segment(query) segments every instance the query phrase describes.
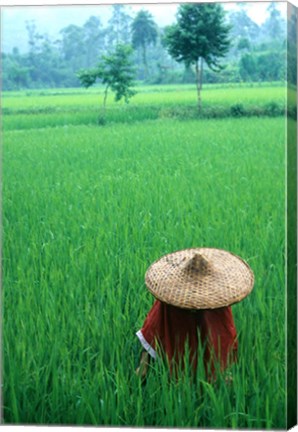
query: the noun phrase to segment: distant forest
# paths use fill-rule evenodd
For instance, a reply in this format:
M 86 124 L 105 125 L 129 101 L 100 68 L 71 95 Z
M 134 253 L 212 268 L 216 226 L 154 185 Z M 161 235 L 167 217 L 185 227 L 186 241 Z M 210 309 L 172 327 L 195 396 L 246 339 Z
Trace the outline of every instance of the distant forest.
M 137 30 L 136 21 L 138 17 L 132 18 L 124 5 L 113 5 L 112 17 L 104 28 L 99 17 L 91 16 L 83 26 L 70 25 L 60 30 L 58 39 L 52 40 L 46 35 L 38 33 L 35 21 L 26 22 L 29 48 L 27 53 L 20 53 L 16 47 L 10 53 L 2 53 L 2 90 L 46 88 L 79 87 L 80 83 L 76 75 L 79 70 L 94 67 L 104 55 L 119 43 L 131 44 L 134 49 L 134 61 L 136 68 L 136 80 L 147 84 L 192 83 L 195 79 L 193 70 L 175 61 L 169 56 L 163 43 L 164 28 L 158 27 L 151 14 L 144 9 L 142 13 L 151 29 L 148 37 L 144 39 Z M 215 73 L 206 67 L 203 79 L 204 83 L 215 83 L 281 81 L 287 77 L 285 58 L 287 52 L 286 23 L 274 3 L 268 3 L 267 17 L 263 24 L 259 25 L 248 16 L 245 6 L 240 3 L 235 10 L 226 13 L 227 22 L 231 25 L 230 35 L 231 47 L 224 61 L 225 68 L 219 73 Z

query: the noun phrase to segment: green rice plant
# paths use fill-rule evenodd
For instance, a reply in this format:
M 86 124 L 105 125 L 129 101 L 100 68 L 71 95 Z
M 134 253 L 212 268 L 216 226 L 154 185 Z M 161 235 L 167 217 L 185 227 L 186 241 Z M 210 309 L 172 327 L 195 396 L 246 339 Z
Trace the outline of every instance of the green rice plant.
M 3 410 L 5 423 L 82 425 L 180 427 L 285 428 L 285 286 L 284 265 L 285 163 L 284 154 L 285 120 L 280 118 L 202 120 L 178 122 L 174 119 L 163 119 L 102 127 L 85 125 L 35 129 L 32 116 L 28 115 L 29 130 L 5 130 L 3 138 Z M 239 360 L 232 368 L 233 382 L 228 387 L 220 374 L 216 384 L 208 383 L 199 369 L 196 379 L 191 378 L 189 370 L 179 372 L 178 379 L 170 376 L 167 365 L 161 361 L 151 363 L 147 381 L 143 386 L 135 373 L 141 348 L 135 336 L 154 300 L 145 288 L 144 274 L 151 262 L 168 252 L 194 246 L 207 246 L 227 249 L 247 260 L 255 273 L 255 287 L 251 295 L 233 309 L 239 340 Z
M 82 94 L 82 89 L 74 89 L 65 94 L 60 92 L 33 92 L 26 96 L 24 92 L 18 93 L 18 97 L 13 93 L 7 92 L 3 94 L 2 110 L 3 114 L 3 127 L 8 130 L 37 128 L 86 124 L 97 124 L 101 114 L 102 87 Z M 128 106 L 121 101 L 117 103 L 111 99 L 107 107 L 106 118 L 107 123 L 115 123 L 132 122 L 162 118 L 192 119 L 199 117 L 196 106 L 196 93 L 191 86 L 152 86 L 138 88 L 138 92 Z M 209 86 L 204 91 L 204 99 L 203 110 L 200 117 L 207 118 L 218 118 L 230 116 L 234 106 L 243 106 L 242 113 L 249 115 L 281 115 L 285 106 L 286 95 L 285 86 L 273 87 L 266 86 L 253 88 L 240 86 L 231 88 L 227 87 L 220 88 Z M 272 104 L 278 104 L 278 110 L 272 110 Z M 255 113 L 258 106 L 259 111 Z

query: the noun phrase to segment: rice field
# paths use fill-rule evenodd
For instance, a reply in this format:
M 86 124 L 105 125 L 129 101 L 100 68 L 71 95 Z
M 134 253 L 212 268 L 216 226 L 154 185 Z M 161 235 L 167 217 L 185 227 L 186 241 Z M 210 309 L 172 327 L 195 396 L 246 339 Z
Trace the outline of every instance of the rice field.
M 285 251 L 285 117 L 259 118 L 192 119 L 181 121 L 171 118 L 113 123 L 100 127 L 91 120 L 76 125 L 60 123 L 59 106 L 75 107 L 87 101 L 88 95 L 78 97 L 75 102 L 71 95 L 47 96 L 7 96 L 3 97 L 3 108 L 25 111 L 21 114 L 11 112 L 4 116 L 3 153 L 3 414 L 5 424 L 23 424 L 232 428 L 267 429 L 286 427 L 285 291 L 284 257 Z M 142 385 L 134 371 L 138 364 L 141 348 L 135 336 L 154 300 L 144 286 L 144 273 L 151 262 L 168 252 L 184 248 L 205 246 L 227 249 L 248 261 L 255 274 L 255 287 L 251 296 L 232 307 L 239 340 L 239 360 L 232 368 L 233 382 L 228 386 L 221 375 L 215 385 L 209 384 L 199 372 L 195 381 L 187 371 L 181 372 L 176 380 L 169 375 L 166 365 L 159 361 L 151 364 L 146 384 Z M 35 115 L 25 110 L 49 106 L 52 99 L 54 110 L 50 123 L 44 114 Z M 150 93 L 148 88 L 148 98 L 158 105 L 166 95 Z M 224 100 L 218 88 L 213 95 Z M 20 115 L 26 125 L 20 128 Z M 90 99 L 99 97 L 91 92 Z
M 6 130 L 25 129 L 62 126 L 77 125 L 94 125 L 102 115 L 103 87 L 87 89 L 43 90 L 16 92 L 4 92 L 2 100 L 3 126 Z M 106 118 L 109 123 L 134 123 L 138 121 L 163 119 L 170 118 L 181 119 L 198 118 L 196 92 L 194 85 L 176 86 L 136 87 L 136 94 L 127 105 L 122 101 L 115 103 L 112 92 L 108 97 Z M 273 87 L 265 86 L 247 86 L 223 87 L 206 86 L 202 91 L 203 116 L 212 117 L 225 117 L 230 116 L 232 107 L 240 107 L 256 115 L 262 115 L 264 111 L 272 115 L 272 110 L 280 114 L 284 114 L 286 103 L 286 89 L 284 85 L 277 85 Z

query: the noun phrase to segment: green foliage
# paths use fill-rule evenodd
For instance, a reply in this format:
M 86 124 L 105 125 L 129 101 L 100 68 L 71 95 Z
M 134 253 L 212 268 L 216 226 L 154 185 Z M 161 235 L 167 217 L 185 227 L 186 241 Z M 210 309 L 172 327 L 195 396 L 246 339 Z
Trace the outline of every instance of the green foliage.
M 286 75 L 286 50 L 280 50 L 277 52 L 273 51 L 257 53 L 247 53 L 243 54 L 240 60 L 239 67 L 239 73 L 243 80 L 248 81 L 255 81 L 258 79 L 262 81 L 275 81 L 284 80 Z
M 113 53 L 109 55 L 103 56 L 102 62 L 99 66 L 99 76 L 104 84 L 110 87 L 115 93 L 115 100 L 118 101 L 124 98 L 125 102 L 128 102 L 129 100 L 135 93 L 131 88 L 133 82 L 135 71 L 130 57 L 132 53 L 132 49 L 131 46 L 119 44 Z
M 261 80 L 271 81 L 282 80 L 286 79 L 286 51 L 282 49 L 279 53 L 273 52 L 264 53 L 259 55 L 257 59 L 258 63 L 258 72 L 260 76 Z
M 220 61 L 228 51 L 230 43 L 228 36 L 230 28 L 224 21 L 224 10 L 220 4 L 207 4 L 182 4 L 179 8 L 177 16 L 177 23 L 166 28 L 165 40 L 165 44 L 171 56 L 178 62 L 183 62 L 188 65 L 196 64 L 199 58 L 203 58 L 210 68 L 217 71 L 221 69 Z
M 236 104 L 231 106 L 231 115 L 234 117 L 240 117 L 244 116 L 246 112 L 245 111 L 243 104 Z
M 143 56 L 143 62 L 147 73 L 148 73 L 147 54 L 146 50 L 147 46 L 151 44 L 155 45 L 157 38 L 158 34 L 157 27 L 155 23 L 151 14 L 145 10 L 141 10 L 137 15 L 132 23 L 131 29 L 132 31 L 132 43 L 135 49 L 141 47 Z
M 251 19 L 244 8 L 242 8 L 240 3 L 238 3 L 238 10 L 232 10 L 228 17 L 228 21 L 231 26 L 231 31 L 230 31 L 232 42 L 235 46 L 239 49 L 247 48 L 247 45 L 255 45 L 262 32 L 261 29 L 255 21 Z
M 250 49 L 251 47 L 250 43 L 248 38 L 241 38 L 238 43 L 237 46 L 238 50 L 241 50 Z
M 267 103 L 266 105 L 266 109 L 269 115 L 273 117 L 276 116 L 278 116 L 285 113 L 285 111 L 283 107 L 280 107 L 278 103 L 274 101 Z
M 133 65 L 130 58 L 132 51 L 132 47 L 122 44 L 118 44 L 115 49 L 111 54 L 103 56 L 97 68 L 95 69 L 81 71 L 77 74 L 83 86 L 87 88 L 95 84 L 98 78 L 105 86 L 104 108 L 105 107 L 107 94 L 109 87 L 115 94 L 115 100 L 119 101 L 123 98 L 127 104 L 130 98 L 135 94 L 135 91 L 130 88 L 133 85 L 134 71 Z
M 196 74 L 188 69 L 186 74 L 184 63 L 191 62 L 191 57 L 175 62 L 171 60 L 163 42 L 165 29 L 156 26 L 150 14 L 145 9 L 133 19 L 128 8 L 122 5 L 112 5 L 112 17 L 104 28 L 98 17 L 90 16 L 82 26 L 71 24 L 60 30 L 58 37 L 53 40 L 48 35 L 39 33 L 38 23 L 28 21 L 27 26 L 29 51 L 20 53 L 16 47 L 10 52 L 2 53 L 2 90 L 12 90 L 30 88 L 51 88 L 80 87 L 80 82 L 76 75 L 76 71 L 94 69 L 98 61 L 119 43 L 134 44 L 133 60 L 136 66 L 136 79 L 150 83 L 181 83 L 198 81 Z M 200 66 L 205 68 L 199 79 L 203 83 L 212 83 L 248 81 L 280 80 L 285 78 L 285 52 L 288 60 L 287 77 L 290 82 L 296 83 L 296 39 L 297 19 L 295 13 L 289 14 L 288 27 L 274 5 L 267 8 L 267 20 L 260 26 L 249 17 L 244 7 L 239 3 L 234 9 L 225 15 L 230 27 L 230 46 L 225 55 L 226 68 L 222 69 L 221 58 L 217 59 L 218 66 L 213 65 L 215 70 L 221 69 L 220 74 L 205 66 L 207 61 L 202 62 Z M 220 43 L 224 38 L 217 40 L 211 29 L 216 27 L 214 11 L 218 5 L 207 4 L 187 5 L 182 6 L 199 7 L 203 10 L 210 8 L 197 34 L 195 27 L 198 22 L 194 14 L 194 21 L 186 22 L 186 27 L 179 36 L 189 37 L 189 42 L 185 42 L 185 53 L 199 41 L 205 53 L 210 49 L 209 38 Z M 244 53 L 252 56 L 254 60 L 241 59 Z M 252 71 L 247 66 L 247 61 L 253 62 Z M 208 32 L 205 36 L 200 30 Z
M 246 54 L 243 54 L 240 61 L 239 72 L 241 76 L 241 78 L 245 81 L 253 81 L 255 78 L 257 71 L 257 63 L 256 59 L 254 55 L 249 53 L 244 53 Z
M 81 70 L 78 74 L 78 76 L 80 80 L 83 87 L 88 88 L 95 84 L 96 80 L 101 77 L 99 74 L 99 70 L 97 69 L 91 69 L 89 70 Z
M 85 55 L 83 60 L 85 67 L 89 68 L 93 66 L 96 60 L 102 55 L 105 48 L 105 29 L 103 29 L 101 24 L 100 19 L 92 15 L 83 25 L 83 38 Z
M 179 6 L 177 17 L 177 23 L 166 28 L 164 42 L 170 55 L 178 62 L 183 62 L 187 66 L 194 65 L 196 72 L 196 81 L 198 97 L 198 109 L 201 110 L 201 98 L 203 59 L 212 71 L 218 71 L 222 69 L 220 61 L 228 51 L 230 44 L 228 36 L 230 28 L 224 21 L 224 10 L 220 4 L 193 4 L 183 4 Z
M 286 103 L 284 86 L 280 85 L 221 85 L 206 85 L 205 92 L 207 101 L 204 110 L 199 115 L 195 103 L 195 95 L 193 91 L 193 85 L 184 85 L 178 86 L 174 84 L 161 86 L 138 86 L 136 95 L 130 103 L 126 104 L 124 100 L 117 102 L 111 99 L 105 113 L 98 113 L 98 100 L 100 95 L 104 98 L 105 90 L 103 86 L 94 87 L 87 90 L 82 88 L 78 89 L 50 90 L 19 92 L 3 92 L 2 97 L 2 124 L 5 129 L 19 129 L 41 128 L 61 125 L 87 125 L 99 123 L 130 123 L 161 118 L 175 118 L 181 120 L 204 118 L 223 118 L 231 116 L 231 106 L 241 103 L 245 109 L 245 116 L 261 116 L 284 115 Z M 271 103 L 279 106 L 273 111 L 270 107 Z M 294 116 L 295 109 L 290 108 L 289 115 Z M 294 106 L 294 100 L 290 106 Z M 22 102 L 20 107 L 20 98 Z
M 147 46 L 145 45 L 149 44 L 155 44 L 158 36 L 157 27 L 155 23 L 151 14 L 148 11 L 142 10 L 136 15 L 131 27 L 132 29 L 132 43 L 135 48 Z
M 23 65 L 20 61 L 19 56 L 16 52 L 15 55 L 10 55 L 3 53 L 1 55 L 1 63 L 5 65 L 2 71 L 2 82 L 6 90 L 17 90 L 21 88 L 25 88 L 29 86 L 30 82 L 30 67 Z
M 276 2 L 270 2 L 267 8 L 268 16 L 264 24 L 264 28 L 269 38 L 275 40 L 279 40 L 284 37 L 284 33 L 283 28 L 285 24 L 284 20 L 281 18 L 281 14 L 277 7 L 277 6 Z
M 31 130 L 4 131 L 2 193 L 3 249 L 2 296 L 3 312 L 2 335 L 3 419 L 6 424 L 42 424 L 177 428 L 285 429 L 285 285 L 284 262 L 285 220 L 285 119 L 233 119 L 178 122 L 174 119 L 163 119 L 135 124 L 114 124 L 101 128 L 84 124 L 77 126 L 60 123 L 64 111 L 55 113 L 55 128 L 36 129 L 36 117 L 27 112 L 27 123 L 31 122 Z M 147 382 L 143 387 L 134 372 L 138 362 L 140 349 L 135 333 L 141 326 L 153 300 L 145 288 L 144 277 L 147 266 L 164 253 L 198 244 L 226 248 L 248 260 L 255 273 L 256 283 L 252 295 L 232 308 L 239 338 L 239 360 L 232 370 L 233 382 L 228 386 L 221 375 L 216 385 L 210 384 L 198 373 L 197 380 L 192 380 L 188 373 L 180 373 L 177 380 L 170 377 L 166 366 L 160 362 L 151 364 Z M 24 110 L 31 104 L 42 106 L 46 102 L 73 110 L 86 105 L 86 95 L 48 95 L 10 97 L 10 102 Z M 250 89 L 251 98 L 262 99 L 262 94 Z M 93 92 L 90 105 L 98 99 L 97 88 Z M 212 91 L 215 98 L 222 98 L 222 90 Z M 167 99 L 157 92 L 149 97 Z M 173 85 L 173 96 L 182 97 Z M 225 94 L 229 104 L 231 88 Z M 268 93 L 274 94 L 274 89 L 268 87 Z
M 122 44 L 126 45 L 130 44 L 130 28 L 132 19 L 128 12 L 127 14 L 125 5 L 121 4 L 113 4 L 112 7 L 112 15 L 108 23 L 108 28 L 107 26 L 106 32 L 107 46 L 108 48 L 117 46 L 118 44 Z

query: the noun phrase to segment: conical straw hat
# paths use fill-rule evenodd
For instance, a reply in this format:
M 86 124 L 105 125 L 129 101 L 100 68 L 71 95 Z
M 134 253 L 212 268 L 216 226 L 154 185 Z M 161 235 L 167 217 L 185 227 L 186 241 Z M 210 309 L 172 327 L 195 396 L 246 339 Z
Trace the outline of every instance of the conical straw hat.
M 254 281 L 254 275 L 248 264 L 238 256 L 224 250 L 212 248 L 191 248 L 165 255 L 153 263 L 148 269 L 145 276 L 146 285 L 150 292 L 159 300 L 178 307 L 189 309 L 213 309 L 227 306 L 240 301 L 250 293 L 253 287 Z

